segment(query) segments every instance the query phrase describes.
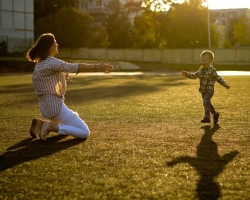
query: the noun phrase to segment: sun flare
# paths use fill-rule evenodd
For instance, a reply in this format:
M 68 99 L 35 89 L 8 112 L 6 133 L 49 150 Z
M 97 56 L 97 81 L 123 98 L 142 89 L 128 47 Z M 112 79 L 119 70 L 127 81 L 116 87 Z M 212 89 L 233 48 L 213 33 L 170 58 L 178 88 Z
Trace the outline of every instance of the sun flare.
M 238 8 L 250 8 L 250 1 L 248 0 L 207 0 L 210 9 L 221 9 Z

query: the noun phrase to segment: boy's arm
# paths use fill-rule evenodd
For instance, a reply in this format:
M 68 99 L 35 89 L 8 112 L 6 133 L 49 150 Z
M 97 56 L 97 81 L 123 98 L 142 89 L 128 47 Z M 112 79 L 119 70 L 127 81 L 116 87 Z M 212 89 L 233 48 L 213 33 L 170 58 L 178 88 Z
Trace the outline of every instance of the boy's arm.
M 227 85 L 226 81 L 219 76 L 216 71 L 215 69 L 213 75 L 213 76 L 216 80 L 216 81 L 227 89 L 231 88 L 230 87 L 230 86 Z
M 190 73 L 184 70 L 180 71 L 182 72 L 180 73 L 188 78 L 192 79 L 196 79 L 200 77 L 201 71 L 201 67 L 197 72 L 194 73 Z

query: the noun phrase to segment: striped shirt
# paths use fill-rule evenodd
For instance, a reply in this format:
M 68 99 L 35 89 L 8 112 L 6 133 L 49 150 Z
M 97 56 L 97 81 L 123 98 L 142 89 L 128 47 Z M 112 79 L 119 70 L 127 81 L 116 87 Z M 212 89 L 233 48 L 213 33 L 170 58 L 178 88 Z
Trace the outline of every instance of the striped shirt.
M 186 72 L 186 74 L 185 76 L 191 79 L 195 79 L 199 78 L 200 79 L 200 83 L 199 92 L 204 93 L 209 92 L 214 93 L 214 85 L 216 81 L 220 84 L 224 86 L 225 88 L 227 85 L 227 83 L 217 74 L 216 70 L 213 66 L 209 66 L 211 67 L 205 68 L 201 67 L 197 72 L 193 73 Z
M 64 96 L 66 92 L 67 85 L 65 77 L 65 72 L 69 72 L 78 73 L 78 63 L 71 64 L 53 57 L 49 57 L 46 59 L 36 63 L 35 69 L 32 75 L 32 79 L 36 95 L 37 95 L 40 108 L 41 115 L 45 118 L 50 118 L 59 114 L 62 105 L 64 101 Z

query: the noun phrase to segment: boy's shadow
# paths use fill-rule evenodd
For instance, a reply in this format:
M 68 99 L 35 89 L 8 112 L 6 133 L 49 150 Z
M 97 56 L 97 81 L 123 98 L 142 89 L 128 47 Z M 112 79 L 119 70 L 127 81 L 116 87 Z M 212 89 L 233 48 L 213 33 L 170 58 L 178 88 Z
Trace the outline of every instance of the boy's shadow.
M 20 164 L 26 162 L 33 160 L 50 155 L 61 150 L 69 148 L 72 146 L 76 145 L 86 140 L 80 139 L 75 139 L 77 138 L 67 140 L 65 141 L 59 141 L 66 137 L 67 136 L 62 136 L 58 135 L 56 136 L 50 137 L 45 140 L 47 141 L 38 140 L 34 140 L 31 138 L 26 139 L 8 148 L 6 152 L 4 154 L 0 155 L 0 172 L 1 172 L 7 169 Z
M 216 123 L 211 129 L 210 126 L 206 126 L 202 127 L 205 132 L 197 148 L 197 157 L 188 157 L 190 156 L 179 157 L 175 159 L 170 162 L 167 162 L 167 166 L 172 167 L 179 163 L 187 163 L 194 167 L 199 174 L 200 178 L 197 184 L 197 189 L 196 189 L 198 197 L 201 200 L 207 199 L 212 200 L 217 200 L 221 195 L 220 188 L 219 184 L 214 180 L 223 170 L 226 165 L 235 158 L 235 156 L 240 152 L 236 151 L 232 151 L 222 156 L 219 155 L 218 150 L 217 144 L 212 139 L 213 134 L 221 127 Z

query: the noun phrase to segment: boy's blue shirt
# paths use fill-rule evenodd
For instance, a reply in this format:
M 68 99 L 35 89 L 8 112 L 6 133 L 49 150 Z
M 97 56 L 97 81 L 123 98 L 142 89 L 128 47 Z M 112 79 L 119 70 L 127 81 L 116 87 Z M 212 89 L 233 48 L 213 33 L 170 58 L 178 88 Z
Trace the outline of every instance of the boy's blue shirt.
M 199 92 L 204 93 L 209 92 L 214 93 L 214 85 L 216 81 L 220 84 L 225 87 L 227 86 L 226 82 L 218 75 L 216 70 L 212 65 L 208 66 L 210 67 L 204 68 L 201 66 L 199 70 L 197 72 L 193 73 L 191 73 L 187 72 L 186 77 L 190 78 L 191 79 L 195 79 L 199 78 L 200 79 L 200 83 Z

